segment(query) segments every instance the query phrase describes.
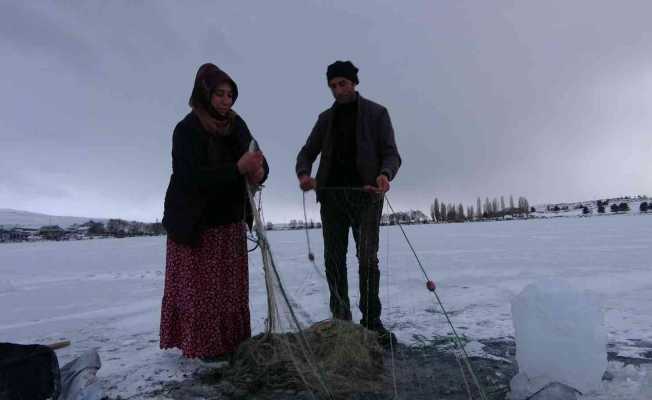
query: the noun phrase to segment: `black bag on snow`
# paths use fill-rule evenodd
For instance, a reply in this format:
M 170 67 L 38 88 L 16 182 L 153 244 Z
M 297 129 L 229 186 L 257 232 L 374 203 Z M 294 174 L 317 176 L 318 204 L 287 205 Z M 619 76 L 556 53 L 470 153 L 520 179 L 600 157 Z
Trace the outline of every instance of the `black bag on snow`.
M 60 373 L 57 356 L 54 351 L 47 346 L 39 345 L 23 345 L 7 343 L 0 343 L 0 400 L 33 400 L 58 399 L 61 389 Z

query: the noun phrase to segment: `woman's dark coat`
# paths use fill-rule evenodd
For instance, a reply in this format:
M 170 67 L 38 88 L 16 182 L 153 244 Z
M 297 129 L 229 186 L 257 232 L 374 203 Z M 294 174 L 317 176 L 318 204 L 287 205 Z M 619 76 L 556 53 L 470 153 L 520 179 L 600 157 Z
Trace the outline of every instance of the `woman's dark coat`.
M 236 164 L 242 155 L 248 150 L 250 142 L 253 138 L 243 119 L 236 114 L 228 136 L 211 135 L 202 128 L 199 118 L 191 112 L 177 125 L 173 133 L 172 156 L 172 173 L 165 199 L 163 223 L 169 237 L 177 243 L 192 244 L 196 242 L 202 230 L 208 228 L 221 225 L 246 221 L 251 228 L 252 214 L 246 191 L 245 177 L 239 173 Z M 263 181 L 268 177 L 269 169 L 266 160 L 264 165 L 265 175 Z

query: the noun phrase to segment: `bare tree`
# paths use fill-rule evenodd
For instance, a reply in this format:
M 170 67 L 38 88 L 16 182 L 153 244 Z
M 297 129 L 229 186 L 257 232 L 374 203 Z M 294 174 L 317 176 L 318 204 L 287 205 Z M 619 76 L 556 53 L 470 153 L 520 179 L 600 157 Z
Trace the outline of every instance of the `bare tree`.
M 482 214 L 481 201 L 480 197 L 477 198 L 476 207 L 477 218 L 479 221 L 482 217 Z
M 465 218 L 464 209 L 462 204 L 460 203 L 458 206 L 456 217 L 456 221 L 460 222 L 464 222 Z
M 528 215 L 530 211 L 529 207 L 529 203 L 525 197 L 519 197 L 518 202 L 518 213 Z
M 449 222 L 453 222 L 456 221 L 456 216 L 457 212 L 456 211 L 456 207 L 452 203 L 447 206 L 447 219 Z

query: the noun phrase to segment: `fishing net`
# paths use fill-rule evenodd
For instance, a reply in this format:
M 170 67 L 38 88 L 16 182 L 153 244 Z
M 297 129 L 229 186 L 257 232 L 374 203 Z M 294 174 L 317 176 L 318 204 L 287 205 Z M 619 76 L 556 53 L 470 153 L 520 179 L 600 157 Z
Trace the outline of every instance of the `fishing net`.
M 288 289 L 285 285 L 264 228 L 265 224 L 259 212 L 255 212 L 254 228 L 261 253 L 267 293 L 267 315 L 265 331 L 242 344 L 236 353 L 230 367 L 223 372 L 226 379 L 251 394 L 287 392 L 298 393 L 316 399 L 346 399 L 365 393 L 367 398 L 391 398 L 396 396 L 397 374 L 394 362 L 398 347 L 377 329 L 370 316 L 380 317 L 378 291 L 379 273 L 378 268 L 379 228 L 383 219 L 384 196 L 348 188 L 331 188 L 317 193 L 321 205 L 313 203 L 312 210 L 319 209 L 320 213 L 309 226 L 322 228 L 310 233 L 306 230 L 307 256 L 304 262 L 308 268 L 313 268 L 313 278 L 328 286 L 332 318 L 314 323 L 311 314 L 303 308 L 300 293 Z M 357 277 L 358 288 L 348 293 L 347 264 L 350 276 Z M 304 219 L 294 227 L 300 229 L 309 227 L 304 196 Z M 460 381 L 455 389 L 460 395 L 470 394 L 469 388 Z M 352 322 L 352 307 L 360 308 L 363 319 Z M 250 198 L 252 208 L 257 209 L 254 194 Z M 398 376 L 410 379 L 405 371 Z M 391 218 L 384 222 L 391 224 Z
M 314 323 L 311 316 L 301 305 L 296 292 L 292 293 L 285 287 L 272 249 L 266 235 L 264 222 L 259 213 L 255 213 L 254 228 L 261 253 L 267 292 L 267 316 L 265 332 L 252 338 L 240 346 L 229 369 L 225 372 L 227 380 L 244 388 L 249 392 L 286 390 L 309 393 L 313 398 L 348 398 L 352 392 L 378 393 L 387 391 L 388 385 L 384 371 L 384 352 L 377 333 L 351 321 L 351 313 L 338 315 L 342 319 L 329 319 Z M 351 227 L 358 242 L 355 253 L 367 257 L 378 247 L 377 232 L 382 206 L 382 195 L 373 196 L 362 192 L 342 192 L 324 194 L 321 200 L 327 200 L 335 219 L 329 218 L 335 223 L 327 224 L 322 228 L 334 231 L 329 249 L 334 255 L 325 254 L 329 262 L 343 263 L 344 273 L 330 273 L 328 283 L 346 285 L 346 260 L 348 245 L 348 232 Z M 305 262 L 311 264 L 321 282 L 327 281 L 321 254 L 316 258 L 310 249 L 310 256 Z M 333 287 L 335 309 L 350 308 L 346 294 Z M 359 229 L 370 225 L 376 229 L 374 244 L 369 232 Z M 250 199 L 253 207 L 257 208 L 253 194 Z
M 335 320 L 327 320 L 315 324 L 307 328 L 300 333 L 295 332 L 263 334 L 254 337 L 242 345 L 235 356 L 235 361 L 227 374 L 232 382 L 253 392 L 264 389 L 274 391 L 309 391 L 317 398 L 347 398 L 353 393 L 380 393 L 388 390 L 388 386 L 384 379 L 383 353 L 375 334 L 351 322 Z M 299 342 L 305 338 L 305 346 Z M 309 349 L 309 353 L 304 352 L 305 348 Z

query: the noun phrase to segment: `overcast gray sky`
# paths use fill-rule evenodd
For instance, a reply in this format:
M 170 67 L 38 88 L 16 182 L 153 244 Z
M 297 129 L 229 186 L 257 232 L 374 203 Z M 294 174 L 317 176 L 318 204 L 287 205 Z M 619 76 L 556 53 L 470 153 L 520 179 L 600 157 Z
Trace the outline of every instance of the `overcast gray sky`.
M 337 59 L 352 60 L 360 69 L 359 93 L 388 107 L 404 162 L 389 194 L 395 208 L 418 208 L 426 211 L 435 196 L 447 202 L 474 204 L 476 197 L 525 196 L 533 203 L 582 200 L 620 195 L 652 194 L 652 3 L 648 1 L 531 1 L 282 1 L 238 2 L 98 1 L 29 2 L 0 0 L 0 208 L 13 208 L 62 215 L 114 217 L 152 221 L 161 217 L 164 194 L 171 170 L 171 133 L 176 123 L 188 112 L 187 102 L 197 67 L 208 60 L 220 66 L 238 82 L 240 93 L 235 109 L 244 117 L 272 165 L 263 199 L 267 220 L 278 221 L 301 216 L 301 197 L 293 170 L 296 155 L 320 112 L 333 102 L 325 80 L 326 65 Z

